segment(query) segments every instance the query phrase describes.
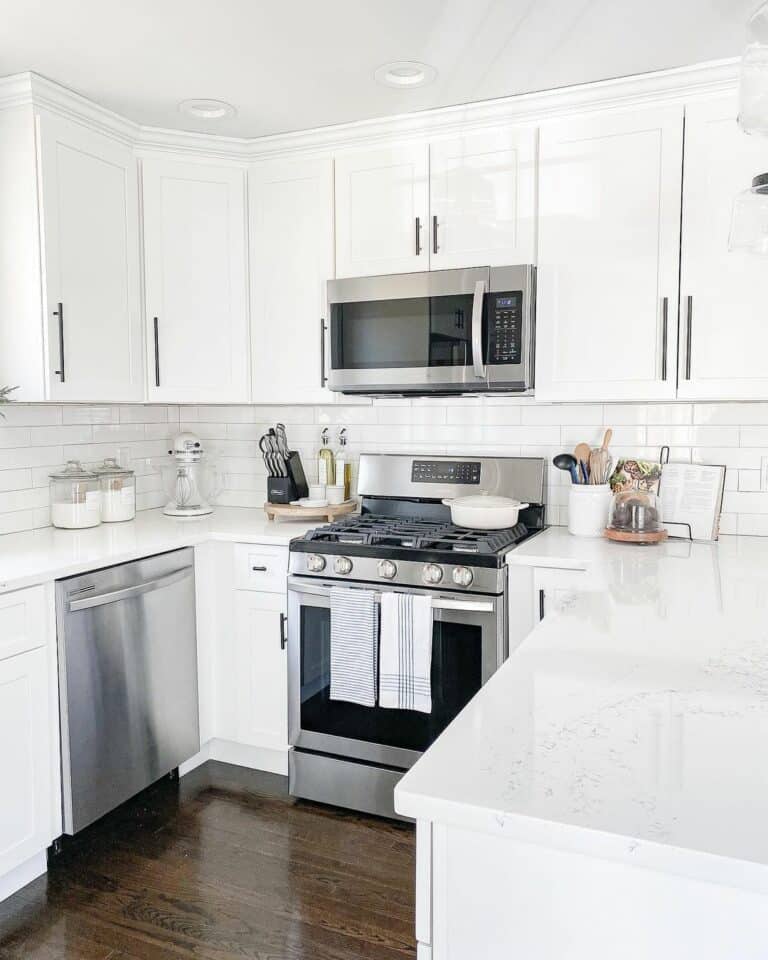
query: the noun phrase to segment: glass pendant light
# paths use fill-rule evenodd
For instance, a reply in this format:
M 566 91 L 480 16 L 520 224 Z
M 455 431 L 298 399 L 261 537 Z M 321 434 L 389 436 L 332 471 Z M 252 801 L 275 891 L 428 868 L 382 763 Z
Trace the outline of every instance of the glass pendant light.
M 754 177 L 751 188 L 737 195 L 734 201 L 729 246 L 730 251 L 741 251 L 764 256 L 768 255 L 768 172 Z
M 768 135 L 768 0 L 757 9 L 747 25 L 747 46 L 742 59 L 740 81 L 739 125 L 745 133 Z

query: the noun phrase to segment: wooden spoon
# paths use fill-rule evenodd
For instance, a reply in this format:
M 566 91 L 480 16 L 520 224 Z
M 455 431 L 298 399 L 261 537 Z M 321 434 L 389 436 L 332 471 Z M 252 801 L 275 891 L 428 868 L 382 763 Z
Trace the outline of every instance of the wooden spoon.
M 574 455 L 579 465 L 579 469 L 581 469 L 581 464 L 584 464 L 585 470 L 585 474 L 582 478 L 584 483 L 589 483 L 589 465 L 591 449 L 588 443 L 582 442 L 577 444 L 574 450 Z
M 608 446 L 612 437 L 612 429 L 606 429 L 601 447 L 591 451 L 589 460 L 590 474 L 590 483 L 595 484 L 602 484 L 608 482 L 608 475 L 611 464 L 611 458 L 608 450 Z

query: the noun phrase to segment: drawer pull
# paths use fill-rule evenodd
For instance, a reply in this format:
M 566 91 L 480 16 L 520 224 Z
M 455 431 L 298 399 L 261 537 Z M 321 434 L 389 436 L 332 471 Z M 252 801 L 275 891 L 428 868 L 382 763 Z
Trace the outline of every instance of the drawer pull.
M 267 572 L 268 568 L 267 566 L 260 565 L 258 566 L 253 566 L 252 569 L 253 572 Z

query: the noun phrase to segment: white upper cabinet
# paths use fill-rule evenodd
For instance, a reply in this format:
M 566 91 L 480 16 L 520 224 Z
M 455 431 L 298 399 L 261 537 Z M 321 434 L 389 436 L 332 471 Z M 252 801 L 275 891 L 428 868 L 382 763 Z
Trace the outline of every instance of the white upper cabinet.
M 331 394 L 324 388 L 326 281 L 334 276 L 333 223 L 333 161 L 329 158 L 316 160 L 272 161 L 256 164 L 249 169 L 251 296 L 252 398 L 254 402 L 274 403 L 331 402 Z
M 681 341 L 679 375 L 680 398 L 725 399 L 768 399 L 768 327 L 766 308 L 768 301 L 768 260 L 727 250 L 732 206 L 735 196 L 749 186 L 754 175 L 768 171 L 768 143 L 764 138 L 746 136 L 736 125 L 737 101 L 735 96 L 696 103 L 686 107 L 685 156 L 681 280 Z
M 459 138 L 434 142 L 430 146 L 430 269 L 438 269 L 491 265 L 535 263 L 536 250 L 536 128 L 503 127 L 468 134 Z
M 336 277 L 362 276 L 427 270 L 429 265 L 428 182 L 428 148 L 426 144 L 408 144 L 338 155 L 335 162 L 336 254 Z
M 144 370 L 139 275 L 138 198 L 136 161 L 129 146 L 43 111 L 39 117 L 39 145 L 45 333 L 47 345 L 48 399 L 63 401 L 141 401 L 144 396 Z
M 676 396 L 677 318 L 683 122 L 683 107 L 665 106 L 601 114 L 547 123 L 540 132 L 536 395 L 539 400 L 657 400 Z
M 142 163 L 147 341 L 148 395 L 152 402 L 247 402 L 250 398 L 246 236 L 245 171 L 239 168 L 151 158 Z

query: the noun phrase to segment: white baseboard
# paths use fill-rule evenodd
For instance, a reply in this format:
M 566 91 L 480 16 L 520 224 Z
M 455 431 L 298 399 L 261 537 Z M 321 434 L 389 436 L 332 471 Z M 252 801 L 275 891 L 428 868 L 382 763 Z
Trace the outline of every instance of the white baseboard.
M 179 767 L 180 776 L 187 774 L 208 760 L 215 760 L 252 769 L 284 775 L 288 775 L 288 748 L 281 749 L 261 747 L 214 738 L 204 745 L 200 752 Z
M 44 850 L 29 859 L 4 876 L 0 877 L 0 901 L 4 900 L 46 872 L 47 868 L 47 860 L 46 851 Z

